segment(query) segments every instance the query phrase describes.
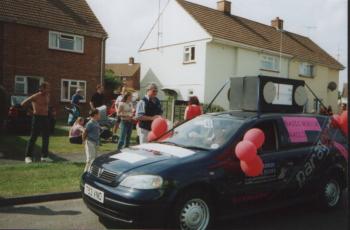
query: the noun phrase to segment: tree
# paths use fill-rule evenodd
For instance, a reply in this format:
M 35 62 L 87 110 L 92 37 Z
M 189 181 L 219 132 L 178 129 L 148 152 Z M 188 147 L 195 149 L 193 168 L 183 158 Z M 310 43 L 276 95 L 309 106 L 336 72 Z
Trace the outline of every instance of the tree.
M 118 88 L 122 85 L 122 81 L 120 77 L 115 74 L 113 70 L 109 69 L 106 69 L 104 77 L 104 88 L 109 91 L 112 91 Z

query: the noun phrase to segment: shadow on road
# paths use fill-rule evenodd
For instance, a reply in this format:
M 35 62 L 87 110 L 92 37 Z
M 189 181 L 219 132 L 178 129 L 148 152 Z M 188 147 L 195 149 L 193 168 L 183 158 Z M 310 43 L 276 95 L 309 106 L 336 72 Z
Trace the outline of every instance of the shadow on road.
M 59 211 L 55 211 L 51 209 L 44 206 L 32 206 L 30 207 L 11 207 L 4 209 L 0 209 L 0 213 L 10 214 L 11 213 L 19 214 L 38 215 L 46 216 L 65 215 L 70 215 L 68 216 L 74 215 L 78 215 L 82 213 L 79 211 L 67 210 Z
M 332 229 L 343 230 L 347 229 L 347 200 L 344 193 L 343 203 L 339 207 L 333 210 L 320 210 L 315 203 L 310 202 L 269 211 L 243 217 L 230 219 L 223 221 L 219 221 L 215 224 L 214 229 L 221 229 L 254 230 L 263 230 L 267 229 L 272 230 L 278 230 L 282 229 L 286 230 L 307 229 L 327 230 Z

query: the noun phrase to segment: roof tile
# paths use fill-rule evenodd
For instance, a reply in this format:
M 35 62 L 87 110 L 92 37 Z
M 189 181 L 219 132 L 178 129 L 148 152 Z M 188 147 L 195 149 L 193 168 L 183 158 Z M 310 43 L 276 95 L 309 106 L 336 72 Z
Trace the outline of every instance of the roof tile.
M 108 35 L 85 0 L 0 0 L 0 21 L 5 21 L 12 22 L 45 28 L 58 30 L 64 32 L 68 32 L 97 37 L 104 37 Z

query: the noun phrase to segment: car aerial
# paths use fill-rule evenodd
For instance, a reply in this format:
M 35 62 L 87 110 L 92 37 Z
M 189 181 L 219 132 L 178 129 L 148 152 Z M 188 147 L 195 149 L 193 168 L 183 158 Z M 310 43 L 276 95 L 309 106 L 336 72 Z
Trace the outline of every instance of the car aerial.
M 11 103 L 5 123 L 5 127 L 8 132 L 17 133 L 23 133 L 25 134 L 30 133 L 31 129 L 32 119 L 33 112 L 31 107 L 29 108 L 25 108 L 21 106 L 21 102 L 25 100 L 28 97 L 24 96 L 11 96 Z M 56 111 L 54 107 L 50 106 L 49 109 L 50 128 L 50 132 L 53 133 L 54 131 L 56 120 Z
M 87 171 L 82 175 L 80 185 L 84 202 L 105 223 L 110 221 L 133 227 L 158 226 L 173 227 L 177 229 L 208 229 L 216 219 L 248 214 L 308 200 L 315 200 L 322 208 L 335 208 L 339 204 L 342 192 L 346 187 L 348 141 L 338 128 L 333 125 L 329 116 L 309 114 L 277 113 L 260 113 L 240 111 L 229 111 L 202 115 L 178 126 L 168 133 L 172 134 L 166 139 L 139 145 L 101 156 L 95 159 Z M 251 129 L 258 129 L 264 133 L 265 139 L 257 154 L 263 162 L 263 171 L 259 175 L 251 176 L 246 175 L 237 156 L 236 147 L 243 139 L 245 134 Z

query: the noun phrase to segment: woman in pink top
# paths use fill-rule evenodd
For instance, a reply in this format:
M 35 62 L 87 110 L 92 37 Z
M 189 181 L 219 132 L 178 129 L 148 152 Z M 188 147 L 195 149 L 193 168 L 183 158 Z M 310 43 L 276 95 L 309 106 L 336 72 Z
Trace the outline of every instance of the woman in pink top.
M 202 114 L 203 113 L 202 108 L 197 97 L 195 96 L 191 96 L 189 100 L 188 106 L 186 107 L 184 117 L 185 120 L 190 120 Z
M 84 118 L 80 117 L 79 116 L 71 128 L 69 132 L 69 137 L 70 143 L 75 144 L 82 144 L 82 134 L 84 131 Z

